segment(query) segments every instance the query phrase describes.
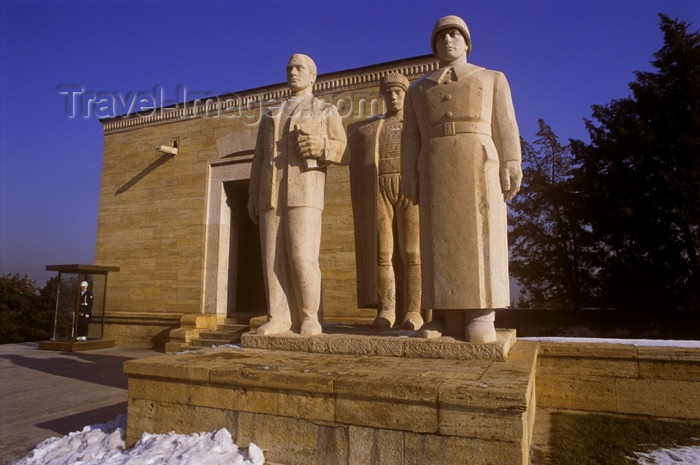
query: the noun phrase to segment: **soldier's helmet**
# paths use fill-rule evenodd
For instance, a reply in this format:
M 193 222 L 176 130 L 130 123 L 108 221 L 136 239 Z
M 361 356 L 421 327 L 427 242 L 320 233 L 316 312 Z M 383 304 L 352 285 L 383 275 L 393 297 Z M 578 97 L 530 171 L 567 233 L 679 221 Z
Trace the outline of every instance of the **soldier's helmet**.
M 437 34 L 444 29 L 453 28 L 457 28 L 462 34 L 465 40 L 467 47 L 467 55 L 471 54 L 472 46 L 470 34 L 466 24 L 460 17 L 453 15 L 449 15 L 439 19 L 434 26 L 431 37 L 431 47 L 433 54 L 437 55 L 437 52 L 435 44 Z
M 399 86 L 403 88 L 404 92 L 408 89 L 409 85 L 409 81 L 403 74 L 397 73 L 388 73 L 381 78 L 380 83 L 380 91 L 383 92 L 388 88 L 392 86 Z

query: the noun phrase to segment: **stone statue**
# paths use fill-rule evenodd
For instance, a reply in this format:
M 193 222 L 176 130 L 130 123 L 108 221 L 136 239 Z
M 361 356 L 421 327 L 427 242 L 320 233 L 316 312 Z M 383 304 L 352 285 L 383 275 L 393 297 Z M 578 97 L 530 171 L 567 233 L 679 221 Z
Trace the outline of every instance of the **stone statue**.
M 292 329 L 303 335 L 316 335 L 322 332 L 319 316 L 321 301 L 321 273 L 319 263 L 319 254 L 326 171 L 328 164 L 341 164 L 346 144 L 346 138 L 341 119 L 335 107 L 314 97 L 312 91 L 316 76 L 316 66 L 310 57 L 296 53 L 289 60 L 286 73 L 291 98 L 263 113 L 259 126 L 249 185 L 248 213 L 254 222 L 259 223 L 263 272 L 268 305 L 267 322 L 258 328 L 256 334 L 265 335 L 281 333 Z
M 401 74 L 392 73 L 384 76 L 380 82 L 380 91 L 388 112 L 382 117 L 369 119 L 352 125 L 348 132 L 348 148 L 350 163 L 351 192 L 354 218 L 357 273 L 357 294 L 359 307 L 375 307 L 379 310 L 373 326 L 383 329 L 393 326 L 396 319 L 396 274 L 401 276 L 404 309 L 401 327 L 408 329 L 419 329 L 423 323 L 421 312 L 421 283 L 418 205 L 399 192 L 400 169 L 400 150 L 404 97 L 409 85 L 408 79 Z M 399 260 L 396 273 L 392 262 L 396 237 Z
M 432 32 L 431 47 L 440 60 L 440 68 L 424 76 L 410 87 L 406 97 L 401 157 L 402 169 L 401 189 L 410 198 L 419 203 L 420 213 L 422 280 L 422 306 L 433 310 L 433 321 L 425 324 L 418 334 L 427 337 L 444 335 L 461 336 L 474 343 L 490 343 L 496 340 L 494 324 L 495 309 L 509 305 L 508 254 L 506 204 L 519 190 L 522 177 L 519 135 L 508 84 L 504 74 L 466 63 L 472 47 L 470 35 L 464 20 L 455 16 L 445 16 L 437 22 Z

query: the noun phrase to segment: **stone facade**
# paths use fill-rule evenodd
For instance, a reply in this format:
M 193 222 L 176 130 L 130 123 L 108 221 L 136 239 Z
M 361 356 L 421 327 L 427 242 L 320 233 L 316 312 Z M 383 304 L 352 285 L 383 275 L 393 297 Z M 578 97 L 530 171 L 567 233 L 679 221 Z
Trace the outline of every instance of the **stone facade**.
M 105 139 L 97 234 L 96 263 L 119 266 L 122 270 L 110 277 L 109 305 L 104 336 L 120 344 L 163 347 L 170 329 L 178 327 L 181 316 L 190 314 L 215 315 L 220 321 L 232 312 L 266 313 L 260 297 L 262 281 L 256 256 L 257 237 L 245 211 L 250 166 L 260 112 L 287 95 L 286 84 L 277 84 L 174 107 L 153 110 L 153 114 L 103 120 Z M 326 320 L 354 319 L 373 316 L 373 310 L 356 308 L 354 243 L 348 167 L 332 167 L 328 169 L 320 260 L 323 278 L 323 308 Z M 383 104 L 379 92 L 379 81 L 387 72 L 399 72 L 413 80 L 438 67 L 433 56 L 423 56 L 334 73 L 320 74 L 314 86 L 314 94 L 337 105 L 344 125 L 383 113 Z M 177 155 L 156 152 L 155 146 L 178 145 Z

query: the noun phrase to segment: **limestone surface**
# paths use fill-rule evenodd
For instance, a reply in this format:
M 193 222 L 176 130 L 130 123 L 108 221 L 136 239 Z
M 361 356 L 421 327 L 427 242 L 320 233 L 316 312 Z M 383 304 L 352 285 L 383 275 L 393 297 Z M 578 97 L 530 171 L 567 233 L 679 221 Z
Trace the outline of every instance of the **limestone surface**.
M 485 344 L 470 343 L 459 339 L 445 336 L 438 338 L 417 338 L 414 331 L 377 330 L 369 326 L 364 327 L 337 325 L 325 325 L 324 334 L 316 336 L 300 336 L 289 331 L 281 334 L 263 336 L 251 332 L 242 335 L 241 340 L 242 346 L 248 348 L 331 354 L 371 355 L 430 359 L 483 360 L 506 360 L 509 352 L 516 339 L 516 330 L 497 330 L 497 342 Z

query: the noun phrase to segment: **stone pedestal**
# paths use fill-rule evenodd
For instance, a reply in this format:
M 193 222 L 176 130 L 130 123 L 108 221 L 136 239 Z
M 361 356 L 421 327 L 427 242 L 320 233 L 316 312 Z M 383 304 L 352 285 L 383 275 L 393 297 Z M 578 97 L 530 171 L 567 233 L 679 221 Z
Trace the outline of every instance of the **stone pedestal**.
M 405 330 L 378 330 L 369 325 L 351 325 L 336 324 L 332 325 L 324 325 L 324 334 L 304 337 L 290 332 L 274 335 L 260 336 L 252 332 L 241 335 L 241 347 L 248 348 L 332 354 L 361 355 L 373 355 L 395 357 L 470 360 L 475 359 L 504 361 L 516 339 L 516 329 L 497 329 L 497 342 L 490 344 L 474 344 L 450 337 L 444 337 L 428 339 L 415 337 L 416 332 Z
M 396 345 L 395 339 L 404 340 L 404 356 L 337 354 L 330 351 L 287 350 L 270 350 L 246 347 L 213 349 L 125 362 L 125 371 L 129 376 L 128 445 L 132 445 L 143 432 L 160 433 L 171 431 L 186 433 L 228 428 L 237 444 L 245 448 L 251 441 L 261 447 L 269 464 L 299 465 L 366 465 L 527 464 L 535 411 L 535 374 L 537 343 L 521 341 L 514 344 L 506 360 L 414 358 L 405 354 L 405 344 L 411 338 L 387 338 L 387 345 Z M 327 347 L 344 335 L 313 336 L 311 344 Z M 364 342 L 373 352 L 391 351 L 375 341 Z M 261 344 L 265 341 L 248 335 L 245 344 Z M 303 345 L 301 336 L 291 336 L 284 344 L 296 339 Z

